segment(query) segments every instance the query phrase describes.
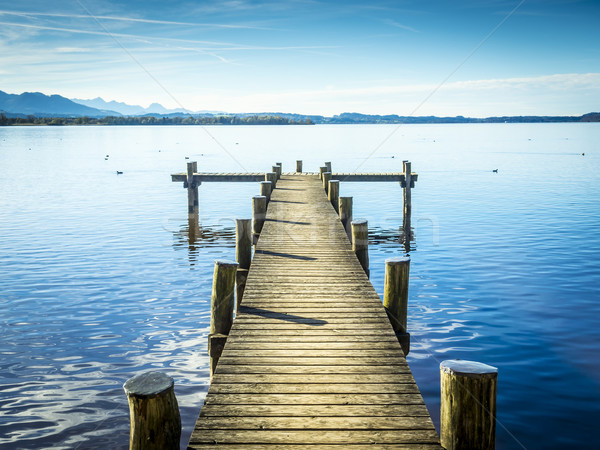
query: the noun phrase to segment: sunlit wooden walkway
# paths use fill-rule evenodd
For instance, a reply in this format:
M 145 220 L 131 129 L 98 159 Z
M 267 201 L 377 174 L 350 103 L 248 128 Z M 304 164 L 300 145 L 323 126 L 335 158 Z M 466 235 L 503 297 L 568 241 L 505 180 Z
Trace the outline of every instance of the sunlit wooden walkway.
M 219 362 L 189 445 L 192 449 L 216 446 L 259 449 L 294 448 L 440 448 L 439 439 L 380 299 L 355 256 L 337 215 L 325 195 L 318 175 L 283 175 L 272 194 L 265 224 L 256 247 L 242 302 Z

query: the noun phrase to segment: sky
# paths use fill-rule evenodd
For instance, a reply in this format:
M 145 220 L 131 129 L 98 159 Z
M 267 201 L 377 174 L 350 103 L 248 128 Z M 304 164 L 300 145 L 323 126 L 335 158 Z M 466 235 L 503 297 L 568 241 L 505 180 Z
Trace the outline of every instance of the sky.
M 486 117 L 500 115 L 579 115 L 600 109 L 600 0 L 404 0 L 334 1 L 312 0 L 134 1 L 98 0 L 29 0 L 25 2 L 0 1 L 0 90 L 15 94 L 33 91 L 84 99 L 99 97 L 143 106 L 156 102 L 168 108 L 231 112 L 290 112 L 331 116 L 345 112 L 380 114 Z

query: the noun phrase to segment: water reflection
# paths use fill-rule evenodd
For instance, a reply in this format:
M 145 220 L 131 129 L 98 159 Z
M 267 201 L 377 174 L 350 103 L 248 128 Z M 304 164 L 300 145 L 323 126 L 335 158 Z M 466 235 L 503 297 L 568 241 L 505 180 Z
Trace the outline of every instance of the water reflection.
M 378 226 L 369 227 L 369 241 L 370 245 L 379 247 L 384 253 L 398 253 L 398 244 L 401 244 L 403 249 L 406 254 L 417 250 L 416 237 L 413 229 L 411 228 L 410 239 L 406 239 L 402 226 L 398 229 L 394 228 L 386 228 Z
M 229 226 L 217 225 L 203 226 L 200 221 L 198 215 L 189 215 L 187 226 L 182 225 L 179 230 L 173 232 L 173 248 L 176 250 L 188 249 L 188 258 L 191 266 L 194 266 L 198 261 L 199 251 L 206 248 L 217 247 L 221 249 L 235 247 L 235 227 Z

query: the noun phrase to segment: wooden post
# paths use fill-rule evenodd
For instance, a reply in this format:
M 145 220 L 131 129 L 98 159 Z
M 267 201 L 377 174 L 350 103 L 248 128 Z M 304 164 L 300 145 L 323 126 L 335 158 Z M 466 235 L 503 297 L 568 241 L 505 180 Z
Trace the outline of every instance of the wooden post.
M 267 204 L 267 200 L 265 196 L 255 196 L 252 198 L 253 220 L 252 230 L 253 232 L 253 244 L 256 244 L 257 241 L 264 224 L 266 216 Z
M 325 162 L 324 165 L 325 165 L 327 169 L 326 171 L 328 172 L 332 172 L 332 167 L 331 162 Z
M 352 247 L 367 276 L 370 276 L 368 250 L 368 220 L 354 220 L 351 222 L 352 234 Z
M 473 449 L 485 449 L 493 450 L 495 445 L 497 381 L 498 370 L 494 367 L 478 362 L 459 360 L 445 360 L 440 365 L 441 387 L 441 445 L 448 450 Z
M 298 173 L 302 173 L 302 162 L 301 160 L 297 160 L 296 163 L 296 172 Z
M 275 174 L 276 181 L 278 181 L 280 179 L 279 166 L 275 165 L 273 166 L 272 167 L 272 172 L 276 173 Z
M 234 299 L 236 274 L 239 264 L 235 262 L 220 260 L 215 261 L 211 300 L 211 321 L 209 338 L 210 374 L 213 375 L 220 357 L 228 334 L 233 323 Z
M 151 371 L 133 377 L 126 381 L 123 387 L 128 399 L 130 414 L 130 450 L 179 450 L 181 434 L 181 420 L 177 401 L 174 391 L 174 383 L 172 378 L 160 372 Z
M 329 180 L 328 198 L 337 213 L 339 214 L 339 180 Z
M 260 184 L 260 195 L 266 197 L 267 204 L 269 203 L 272 191 L 272 185 L 271 181 L 261 181 Z
M 282 164 L 281 162 L 277 162 L 275 166 L 277 169 L 276 171 L 277 175 L 277 179 L 278 181 L 281 177 L 282 173 Z
M 410 257 L 398 257 L 386 259 L 383 303 L 393 328 L 405 354 L 408 355 L 410 348 L 410 335 L 407 331 L 407 317 L 408 297 L 409 279 Z
M 319 177 L 322 181 L 323 175 L 323 173 L 328 171 L 326 166 L 321 166 L 319 169 Z
M 328 194 L 329 182 L 331 179 L 331 172 L 325 172 L 324 171 L 322 180 L 323 184 L 323 188 L 325 189 L 326 194 Z
M 250 267 L 252 257 L 251 226 L 251 219 L 236 219 L 236 260 L 239 264 L 239 269 L 249 269 Z
M 402 224 L 403 232 L 403 239 L 405 246 L 410 247 L 410 242 L 412 237 L 411 224 L 411 213 L 412 209 L 411 200 L 411 189 L 414 185 L 411 173 L 411 162 L 407 161 L 403 161 L 403 169 L 405 177 L 405 181 L 402 183 L 403 191 L 403 226 Z
M 267 172 L 265 175 L 265 181 L 270 181 L 272 185 L 272 190 L 275 189 L 277 180 L 277 174 L 274 172 Z
M 351 225 L 352 219 L 352 215 L 353 197 L 339 197 L 339 211 L 340 219 L 348 236 L 348 238 L 352 243 L 352 232 Z
M 197 162 L 187 162 L 187 179 L 185 184 L 184 182 L 184 187 L 187 187 L 188 199 L 188 215 L 190 216 L 198 214 L 199 210 L 199 202 L 198 187 L 193 178 L 194 173 L 197 172 Z
M 250 266 L 252 257 L 252 229 L 251 219 L 236 219 L 236 261 L 238 262 L 239 266 L 236 273 L 236 311 L 238 310 L 241 303 Z

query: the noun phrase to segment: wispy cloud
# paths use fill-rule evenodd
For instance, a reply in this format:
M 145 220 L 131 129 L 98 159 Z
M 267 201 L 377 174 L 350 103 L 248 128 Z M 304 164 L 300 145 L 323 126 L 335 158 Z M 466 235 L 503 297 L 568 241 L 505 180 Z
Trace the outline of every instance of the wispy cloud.
M 241 51 L 245 50 L 266 51 L 299 50 L 324 49 L 338 48 L 338 46 L 319 45 L 313 46 L 269 46 L 241 45 L 236 43 L 198 40 L 166 37 L 149 36 L 123 33 L 116 33 L 101 31 L 86 30 L 74 28 L 56 27 L 0 21 L 0 25 L 4 25 L 18 27 L 41 30 L 56 31 L 68 33 L 101 36 L 125 38 L 134 39 L 146 43 L 152 43 L 156 41 L 169 41 L 210 46 L 199 50 L 208 51 Z
M 59 53 L 86 53 L 92 51 L 88 48 L 72 47 L 58 47 L 54 50 Z
M 420 32 L 414 28 L 400 23 L 392 19 L 386 19 L 388 20 L 384 20 L 384 23 L 393 27 L 402 29 L 416 33 Z
M 241 24 L 204 23 L 200 23 L 176 21 L 171 21 L 151 19 L 137 18 L 122 16 L 93 16 L 99 20 L 116 21 L 136 23 L 172 25 L 199 27 L 207 27 L 231 29 L 244 29 L 269 30 L 270 28 L 258 26 Z M 81 14 L 47 13 L 34 12 L 14 11 L 0 10 L 0 15 L 7 15 L 31 18 L 32 17 L 47 17 L 62 18 L 79 19 L 94 20 L 89 15 Z
M 532 114 L 548 115 L 581 114 L 598 108 L 593 99 L 600 95 L 600 73 L 574 74 L 557 74 L 535 77 L 459 81 L 445 84 L 419 111 L 417 115 L 467 115 L 478 116 Z M 202 97 L 204 103 L 226 106 L 231 109 L 236 105 L 238 110 L 253 111 L 290 111 L 291 104 L 294 112 L 336 114 L 346 111 L 358 111 L 363 113 L 408 115 L 437 85 L 432 83 L 414 84 L 395 84 L 355 88 L 338 88 L 334 87 L 312 90 L 290 90 L 279 92 L 264 91 L 235 97 L 224 94 L 218 95 L 207 93 Z M 573 104 L 571 111 L 564 111 L 564 105 L 567 98 Z

